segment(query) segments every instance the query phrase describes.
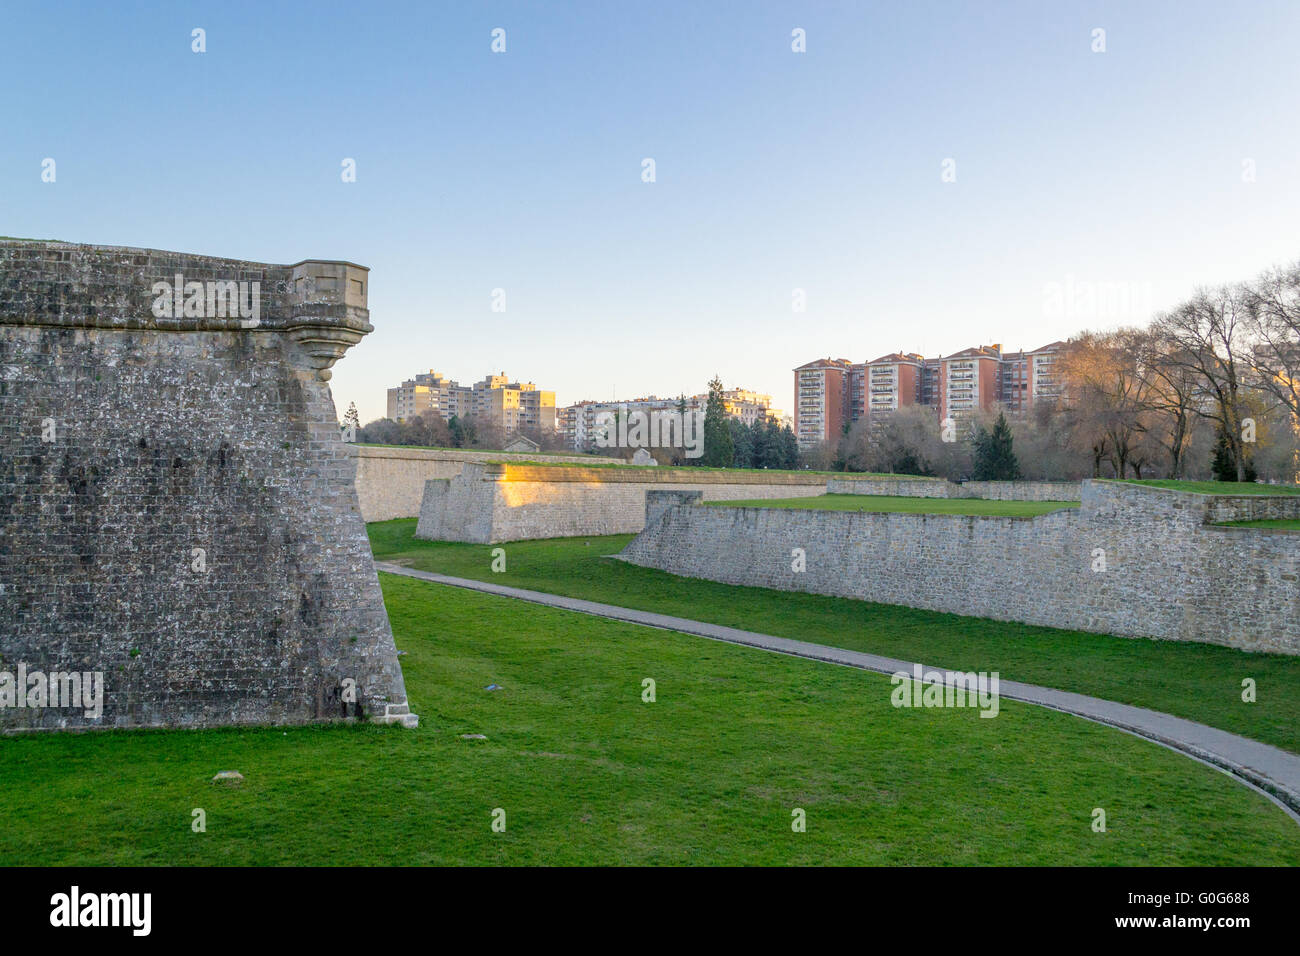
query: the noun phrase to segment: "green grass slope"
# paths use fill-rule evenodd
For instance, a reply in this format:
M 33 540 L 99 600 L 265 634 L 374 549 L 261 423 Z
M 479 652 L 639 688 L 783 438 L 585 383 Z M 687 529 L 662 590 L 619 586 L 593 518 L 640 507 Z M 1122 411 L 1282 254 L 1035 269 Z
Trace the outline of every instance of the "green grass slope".
M 610 559 L 631 539 L 631 535 L 518 542 L 494 546 L 415 540 L 413 518 L 368 525 L 375 556 L 422 569 L 673 615 L 960 670 L 998 671 L 1003 679 L 1035 683 L 1171 713 L 1300 753 L 1300 656 L 1251 653 L 1213 645 L 1128 638 L 1018 624 L 817 595 L 735 586 L 676 576 Z M 1257 682 L 1257 703 L 1246 703 L 1240 698 L 1245 677 Z M 493 546 L 505 548 L 506 572 L 491 571 Z
M 1300 829 L 1274 805 L 1209 768 L 1126 734 L 1055 712 L 1007 702 L 994 720 L 971 710 L 900 710 L 889 704 L 890 681 L 879 675 L 382 575 L 384 591 L 420 728 L 336 727 L 25 736 L 0 741 L 0 864 L 564 864 L 833 864 L 1300 865 Z M 234 768 L 247 777 L 239 788 L 211 784 L 210 776 Z M 1091 830 L 1094 807 L 1106 811 L 1106 833 Z M 195 808 L 206 811 L 206 833 L 190 829 Z M 642 702 L 643 679 L 656 681 L 656 702 Z M 790 829 L 795 809 L 806 812 L 806 833 Z M 492 812 L 505 810 L 505 832 L 492 832 Z

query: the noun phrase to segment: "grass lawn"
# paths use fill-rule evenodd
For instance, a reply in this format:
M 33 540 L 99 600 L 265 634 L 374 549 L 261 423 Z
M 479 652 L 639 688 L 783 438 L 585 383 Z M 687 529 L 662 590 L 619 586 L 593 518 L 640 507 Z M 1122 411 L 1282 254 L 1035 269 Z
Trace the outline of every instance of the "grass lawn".
M 1078 692 L 1182 716 L 1300 753 L 1300 656 L 1251 653 L 1212 645 L 1126 638 L 1047 628 L 818 595 L 736 586 L 676 576 L 602 557 L 619 552 L 632 535 L 517 542 L 493 546 L 415 540 L 415 518 L 368 525 L 375 556 L 422 569 L 662 613 L 966 671 L 998 671 L 1003 680 L 1018 680 Z M 1259 700 L 1250 704 L 1241 702 L 1242 679 L 1255 679 Z M 506 549 L 506 572 L 490 571 L 492 547 Z
M 1282 530 L 1300 530 L 1300 519 L 1261 519 L 1233 522 L 1224 522 L 1220 524 L 1227 526 L 1268 528 Z
M 757 507 L 872 512 L 889 512 L 999 516 L 1033 516 L 1065 508 L 1078 508 L 1078 501 L 1006 501 L 998 500 L 923 498 L 900 496 L 841 494 L 827 494 L 819 496 L 791 498 L 711 501 L 704 504 L 721 507 Z
M 1127 483 L 1179 490 L 1193 493 L 1238 495 L 1249 494 L 1272 495 L 1283 495 L 1300 494 L 1300 486 L 1292 485 L 1272 485 L 1249 482 L 1195 481 L 1168 479 L 1124 479 Z
M 1209 768 L 1129 735 L 1056 712 L 1005 701 L 993 720 L 972 709 L 901 710 L 889 705 L 890 681 L 878 675 L 381 575 L 412 704 L 422 719 L 418 731 L 368 726 L 18 736 L 0 741 L 0 864 L 972 864 L 1185 865 L 1300 864 L 1300 829 L 1271 803 Z M 210 784 L 211 775 L 229 768 L 246 775 L 238 789 Z M 206 810 L 207 832 L 191 832 L 192 809 Z M 655 679 L 657 701 L 642 703 L 642 679 Z M 1090 829 L 1095 807 L 1106 810 L 1107 833 Z M 807 832 L 791 832 L 793 809 L 806 811 Z M 490 829 L 493 808 L 505 810 L 506 832 Z

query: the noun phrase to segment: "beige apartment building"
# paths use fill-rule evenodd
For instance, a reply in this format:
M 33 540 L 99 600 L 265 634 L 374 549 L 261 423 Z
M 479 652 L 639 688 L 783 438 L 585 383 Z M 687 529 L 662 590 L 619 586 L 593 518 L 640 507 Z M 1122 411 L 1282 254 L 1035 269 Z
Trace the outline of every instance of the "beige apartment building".
M 481 424 L 502 429 L 509 435 L 526 428 L 546 432 L 556 430 L 555 392 L 539 390 L 532 382 L 510 382 L 503 372 L 500 376 L 491 375 L 472 386 L 472 413 L 475 421 Z
M 396 387 L 387 390 L 387 418 L 400 422 L 417 417 L 429 411 L 435 411 L 445 420 L 449 420 L 453 415 L 464 418 L 471 414 L 471 404 L 472 390 L 448 379 L 431 369 L 428 373 L 422 373 Z
M 501 428 L 508 434 L 527 428 L 535 428 L 543 432 L 556 428 L 555 392 L 539 390 L 533 382 L 511 382 L 505 374 L 490 375 L 470 386 L 462 386 L 431 369 L 387 391 L 387 417 L 398 422 L 416 417 L 428 411 L 436 411 L 445 421 L 454 416 Z
M 752 427 L 756 422 L 771 419 L 781 422 L 782 411 L 772 407 L 772 400 L 770 394 L 756 392 L 740 388 L 722 391 L 725 415 L 738 419 L 747 426 Z M 702 408 L 707 405 L 708 394 L 694 396 Z

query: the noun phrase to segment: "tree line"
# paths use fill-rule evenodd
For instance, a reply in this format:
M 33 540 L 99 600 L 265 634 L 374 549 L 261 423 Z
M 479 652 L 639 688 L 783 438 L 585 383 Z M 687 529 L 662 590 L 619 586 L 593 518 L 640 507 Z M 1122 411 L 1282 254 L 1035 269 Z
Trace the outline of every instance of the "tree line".
M 703 426 L 702 454 L 696 457 L 688 456 L 685 442 L 676 446 L 646 448 L 647 452 L 661 465 L 759 469 L 796 469 L 801 467 L 798 443 L 790 427 L 763 416 L 748 424 L 726 412 L 723 383 L 716 375 L 709 383 Z M 594 453 L 619 458 L 627 458 L 631 451 L 626 448 L 592 448 Z M 686 422 L 688 408 L 684 394 L 678 399 L 677 412 Z
M 799 448 L 795 435 L 788 425 L 784 426 L 767 416 L 760 416 L 750 424 L 726 414 L 722 382 L 716 375 L 708 384 L 708 396 L 704 425 L 704 453 L 700 462 L 706 466 L 757 469 L 794 469 L 800 466 Z
M 555 431 L 526 426 L 509 435 L 501 427 L 479 421 L 471 417 L 462 418 L 455 415 L 446 420 L 435 410 L 428 410 L 417 416 L 400 422 L 385 418 L 378 419 L 356 429 L 356 440 L 362 443 L 375 444 L 487 450 L 500 450 L 518 434 L 525 435 L 537 443 L 541 451 L 553 452 L 565 450 L 563 439 Z

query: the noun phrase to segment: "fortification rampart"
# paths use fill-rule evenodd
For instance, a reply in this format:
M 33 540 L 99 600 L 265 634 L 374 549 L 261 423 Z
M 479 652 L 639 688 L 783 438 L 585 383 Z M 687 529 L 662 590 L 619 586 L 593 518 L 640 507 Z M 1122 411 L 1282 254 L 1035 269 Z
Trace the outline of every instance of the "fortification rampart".
M 536 454 L 407 447 L 351 445 L 357 468 L 356 486 L 362 518 L 365 522 L 419 517 L 426 480 L 438 478 L 451 478 L 459 474 L 466 463 L 529 461 L 538 459 Z M 547 456 L 547 461 L 577 464 L 591 464 L 592 456 Z
M 1259 651 L 1300 654 L 1300 533 L 1216 526 L 1210 522 L 1300 516 L 1300 496 L 1211 496 L 1105 481 L 1084 481 L 1081 506 L 1030 518 L 695 506 L 691 503 L 660 502 L 654 506 L 656 517 L 622 553 L 624 560 L 676 574 L 730 583 L 825 594 L 1012 621 L 1120 635 L 1206 642 Z M 795 571 L 794 549 L 802 550 L 804 571 Z
M 332 364 L 368 331 L 368 270 L 352 263 L 314 260 L 278 265 L 142 249 L 0 241 L 0 729 L 19 729 L 293 723 L 346 716 L 413 722 L 357 502 L 352 455 L 342 441 L 327 382 Z M 101 674 L 102 713 L 87 716 L 83 707 L 32 706 L 42 681 L 57 673 Z
M 932 498 L 1038 501 L 1079 501 L 1082 485 L 1076 481 L 968 481 L 957 483 L 946 479 L 903 476 L 860 476 L 846 475 L 827 479 L 827 493 L 839 494 L 881 495 Z
M 458 476 L 427 481 L 416 534 L 417 538 L 485 543 L 553 537 L 634 533 L 644 527 L 646 491 L 658 488 L 699 491 L 705 501 L 812 496 L 825 492 L 825 477 L 811 474 L 757 471 L 708 471 L 696 468 L 544 466 L 466 463 Z

